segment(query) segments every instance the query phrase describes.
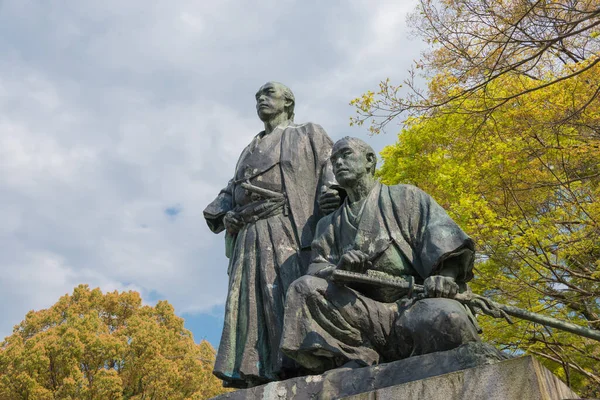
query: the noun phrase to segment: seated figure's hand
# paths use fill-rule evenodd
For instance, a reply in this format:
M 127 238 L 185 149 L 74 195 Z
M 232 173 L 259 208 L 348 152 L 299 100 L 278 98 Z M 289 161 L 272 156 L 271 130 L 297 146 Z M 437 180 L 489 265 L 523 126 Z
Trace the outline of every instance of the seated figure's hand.
M 433 297 L 454 298 L 457 293 L 459 288 L 457 284 L 453 278 L 439 275 L 435 275 L 429 277 L 425 279 L 424 283 L 425 293 L 427 297 Z
M 243 223 L 242 221 L 237 218 L 236 217 L 234 212 L 230 211 L 225 214 L 223 221 L 225 228 L 229 234 L 234 235 L 238 233 L 242 228 L 244 224 Z
M 344 270 L 362 273 L 371 266 L 371 262 L 368 260 L 368 256 L 360 250 L 350 250 L 343 255 L 338 263 L 337 268 Z
M 323 187 L 321 193 L 318 199 L 318 203 L 320 208 L 322 212 L 326 215 L 331 213 L 341 206 L 341 198 L 338 191 L 335 189 Z
M 327 267 L 326 267 L 312 274 L 314 276 L 325 279 L 329 279 L 333 272 L 336 268 L 336 266 L 332 265 Z

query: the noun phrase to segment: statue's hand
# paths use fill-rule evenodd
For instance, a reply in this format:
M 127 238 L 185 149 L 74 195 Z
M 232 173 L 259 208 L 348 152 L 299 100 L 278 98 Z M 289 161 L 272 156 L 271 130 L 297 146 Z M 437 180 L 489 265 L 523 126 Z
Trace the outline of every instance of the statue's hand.
M 429 277 L 425 279 L 424 283 L 425 293 L 427 297 L 433 297 L 454 298 L 458 292 L 459 287 L 458 286 L 453 278 L 439 275 L 435 275 Z
M 332 265 L 327 267 L 326 267 L 318 271 L 311 275 L 325 279 L 329 279 L 333 272 L 336 268 L 336 266 Z
M 225 214 L 225 215 L 223 219 L 223 222 L 227 232 L 233 235 L 237 234 L 242 228 L 244 224 L 243 223 L 242 221 L 235 217 L 235 213 L 231 211 L 230 211 Z
M 350 271 L 363 273 L 367 269 L 371 267 L 371 263 L 368 259 L 368 256 L 360 250 L 350 250 L 343 255 L 338 263 L 337 268 Z
M 318 203 L 320 208 L 322 212 L 326 215 L 331 213 L 341 206 L 341 198 L 338 191 L 334 189 L 323 186 L 321 193 L 318 199 Z

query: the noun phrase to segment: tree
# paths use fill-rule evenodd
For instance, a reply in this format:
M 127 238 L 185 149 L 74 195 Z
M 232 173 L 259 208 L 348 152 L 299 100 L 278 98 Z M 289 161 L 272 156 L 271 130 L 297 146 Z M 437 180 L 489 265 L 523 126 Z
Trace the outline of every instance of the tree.
M 596 0 L 421 0 L 409 23 L 430 46 L 401 85 L 393 85 L 389 79 L 381 82 L 377 91 L 370 91 L 351 101 L 357 112 L 350 124 L 370 123 L 371 133 L 379 133 L 400 116 L 403 127 L 398 143 L 383 150 L 384 165 L 378 174 L 385 183 L 413 183 L 433 195 L 477 242 L 480 256 L 476 265 L 477 277 L 473 284 L 475 290 L 498 300 L 600 330 L 600 206 L 599 202 L 600 110 L 600 3 Z M 574 387 L 590 395 L 600 394 L 600 349 L 598 343 L 569 334 L 523 322 L 508 327 L 503 321 L 483 319 L 486 339 L 518 353 L 525 351 L 542 358 L 548 367 Z
M 215 352 L 208 342 L 195 343 L 191 333 L 184 328 L 183 320 L 175 315 L 173 307 L 167 301 L 159 301 L 155 307 L 143 306 L 138 292 L 115 292 L 103 294 L 99 289 L 90 290 L 86 284 L 74 288 L 73 294 L 61 297 L 57 303 L 48 309 L 29 312 L 21 323 L 14 328 L 13 334 L 5 339 L 0 348 L 0 399 L 170 399 L 205 399 L 223 392 L 220 381 L 212 375 Z
M 573 78 L 514 98 L 486 119 L 473 118 L 472 113 L 440 112 L 409 119 L 396 144 L 386 147 L 382 153 L 384 164 L 378 173 L 385 184 L 412 183 L 430 193 L 477 242 L 479 258 L 476 264 L 476 278 L 472 286 L 475 291 L 499 301 L 600 330 L 600 164 L 600 134 L 594 127 L 600 126 L 600 103 L 590 103 L 575 117 L 556 124 L 555 115 L 570 108 L 581 109 L 600 82 L 600 65 Z M 510 326 L 502 320 L 482 318 L 485 338 L 505 349 L 537 355 L 552 370 L 577 390 L 591 396 L 600 395 L 600 343 L 573 335 L 522 321 Z M 517 75 L 506 75 L 489 84 L 487 89 L 491 95 L 501 97 L 518 89 L 538 86 L 536 79 L 525 80 Z M 479 108 L 482 98 L 456 100 L 463 107 Z M 456 110 L 454 104 L 448 104 L 449 109 Z
M 431 49 L 415 65 L 403 85 L 392 85 L 389 80 L 381 82 L 378 93 L 369 92 L 354 100 L 358 114 L 351 122 L 360 124 L 370 120 L 372 132 L 377 133 L 398 116 L 407 111 L 411 115 L 420 115 L 432 112 L 462 112 L 485 117 L 515 98 L 576 77 L 595 67 L 600 61 L 600 3 L 596 0 L 419 0 L 419 6 L 409 21 L 418 35 L 431 45 Z M 512 85 L 509 89 L 500 92 L 487 89 L 506 75 L 522 78 L 521 84 Z M 600 95 L 600 85 L 594 83 L 594 88 L 580 105 L 583 110 Z M 429 84 L 425 91 L 419 83 L 418 77 L 424 77 Z M 580 110 L 573 110 L 572 114 L 560 114 L 561 119 L 575 117 Z

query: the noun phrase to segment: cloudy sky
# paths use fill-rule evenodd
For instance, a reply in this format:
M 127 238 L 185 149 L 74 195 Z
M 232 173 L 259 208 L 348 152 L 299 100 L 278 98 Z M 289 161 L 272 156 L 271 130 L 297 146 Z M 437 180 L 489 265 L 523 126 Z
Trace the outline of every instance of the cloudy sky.
M 379 150 L 396 139 L 393 132 L 372 139 L 365 128 L 349 127 L 348 122 L 354 111 L 347 102 L 389 77 L 398 83 L 424 47 L 418 40 L 409 38 L 405 15 L 414 8 L 414 1 L 209 0 L 0 0 L 0 337 L 7 336 L 28 310 L 47 308 L 81 282 L 106 290 L 138 290 L 149 305 L 163 298 L 173 304 L 197 340 L 205 338 L 218 346 L 227 284 L 223 237 L 209 232 L 201 213 L 231 176 L 240 151 L 263 126 L 255 114 L 254 93 L 265 81 L 276 80 L 289 85 L 296 95 L 296 122 L 319 122 L 334 140 L 347 135 L 362 137 Z

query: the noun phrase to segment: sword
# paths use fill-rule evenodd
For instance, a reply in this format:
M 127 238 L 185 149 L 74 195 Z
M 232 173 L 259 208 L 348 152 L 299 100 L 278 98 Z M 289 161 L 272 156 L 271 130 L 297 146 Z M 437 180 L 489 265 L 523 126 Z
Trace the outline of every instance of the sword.
M 249 191 L 260 195 L 267 198 L 282 199 L 286 197 L 281 193 L 273 191 L 253 185 L 247 182 L 242 182 L 241 185 L 242 188 Z
M 551 317 L 546 316 L 516 307 L 495 302 L 485 297 L 469 292 L 455 294 L 453 299 L 471 308 L 476 308 L 481 310 L 484 314 L 497 318 L 505 318 L 509 323 L 513 323 L 509 316 L 511 316 L 572 333 L 598 341 L 600 341 L 600 330 L 588 328 Z M 415 284 L 411 276 L 407 281 L 401 277 L 397 277 L 378 271 L 369 271 L 365 274 L 337 269 L 333 271 L 331 276 L 333 280 L 341 282 L 354 282 L 372 284 L 372 285 L 402 289 L 406 289 L 409 293 L 414 292 L 419 294 L 419 298 L 424 298 L 425 290 L 423 285 Z
M 287 198 L 284 194 L 274 191 L 256 186 L 248 182 L 243 182 L 239 185 L 244 189 L 250 192 L 252 192 L 269 199 L 283 200 L 283 215 L 288 216 L 290 211 L 288 202 Z

